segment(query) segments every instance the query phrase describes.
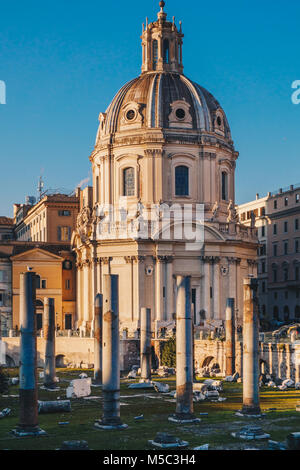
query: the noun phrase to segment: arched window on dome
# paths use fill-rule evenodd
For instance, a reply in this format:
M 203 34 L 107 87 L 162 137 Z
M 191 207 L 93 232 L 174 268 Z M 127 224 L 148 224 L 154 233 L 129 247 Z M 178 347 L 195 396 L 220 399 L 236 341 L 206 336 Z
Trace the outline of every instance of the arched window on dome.
M 226 171 L 222 171 L 221 178 L 221 196 L 223 201 L 227 201 L 228 199 L 228 175 Z
M 133 167 L 128 167 L 123 170 L 123 196 L 134 196 L 135 194 L 135 172 Z
M 189 168 L 185 166 L 181 165 L 182 166 L 177 166 L 175 169 L 175 195 L 178 196 L 188 196 L 189 194 Z
M 158 58 L 158 42 L 157 40 L 153 40 L 153 49 L 152 53 L 153 61 L 153 70 L 156 70 L 157 66 Z
M 165 39 L 163 43 L 163 61 L 165 64 L 169 64 L 169 40 L 167 39 Z

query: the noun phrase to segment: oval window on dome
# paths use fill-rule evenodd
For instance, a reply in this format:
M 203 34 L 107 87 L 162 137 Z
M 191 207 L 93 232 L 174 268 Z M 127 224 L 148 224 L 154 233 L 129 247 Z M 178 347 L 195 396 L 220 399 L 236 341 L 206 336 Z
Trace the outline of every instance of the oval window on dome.
M 129 110 L 126 114 L 127 121 L 128 120 L 130 121 L 134 119 L 136 114 L 134 110 Z
M 220 116 L 218 116 L 217 119 L 217 125 L 220 126 L 222 125 L 222 120 Z
M 184 119 L 186 114 L 184 110 L 185 109 L 179 108 L 176 111 L 176 117 L 181 120 L 183 120 Z

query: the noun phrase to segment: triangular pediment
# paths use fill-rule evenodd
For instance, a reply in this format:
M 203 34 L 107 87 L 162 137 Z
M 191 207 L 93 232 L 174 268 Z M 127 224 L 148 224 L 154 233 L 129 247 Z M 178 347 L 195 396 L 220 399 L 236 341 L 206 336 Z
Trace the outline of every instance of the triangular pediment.
M 63 261 L 63 258 L 48 251 L 39 248 L 36 248 L 29 250 L 16 255 L 10 258 L 14 261 Z

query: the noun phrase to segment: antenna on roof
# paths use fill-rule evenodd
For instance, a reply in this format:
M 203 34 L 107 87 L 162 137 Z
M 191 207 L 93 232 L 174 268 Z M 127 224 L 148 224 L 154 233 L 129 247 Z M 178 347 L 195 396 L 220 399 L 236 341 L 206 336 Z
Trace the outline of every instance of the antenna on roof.
M 37 191 L 38 189 L 39 198 L 39 202 L 42 198 L 42 196 L 44 187 L 44 183 L 42 175 L 41 175 L 39 179 L 38 186 Z

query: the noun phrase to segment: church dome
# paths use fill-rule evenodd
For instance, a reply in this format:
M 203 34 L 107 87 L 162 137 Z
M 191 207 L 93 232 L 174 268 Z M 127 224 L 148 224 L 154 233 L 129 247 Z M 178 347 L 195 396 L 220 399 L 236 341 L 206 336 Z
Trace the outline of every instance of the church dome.
M 139 129 L 147 130 L 154 129 L 171 130 L 181 132 L 183 130 L 188 134 L 214 133 L 231 145 L 230 129 L 224 112 L 217 100 L 204 88 L 187 78 L 183 73 L 182 49 L 183 43 L 182 23 L 177 29 L 174 16 L 172 22 L 167 21 L 167 15 L 164 10 L 165 2 L 161 1 L 157 21 L 148 24 L 148 18 L 143 26 L 142 41 L 142 74 L 136 78 L 124 85 L 116 95 L 105 113 L 101 113 L 99 117 L 100 124 L 97 138 L 104 139 L 116 133 L 130 132 Z
M 225 114 L 218 101 L 206 89 L 179 73 L 163 71 L 161 72 L 147 72 L 124 85 L 116 95 L 105 113 L 105 119 L 103 123 L 103 134 L 115 133 L 121 131 L 123 126 L 126 131 L 130 130 L 130 123 L 135 128 L 134 124 L 140 122 L 141 127 L 147 128 L 180 129 L 189 129 L 193 131 L 203 132 L 203 131 L 220 134 L 230 140 L 230 129 Z

